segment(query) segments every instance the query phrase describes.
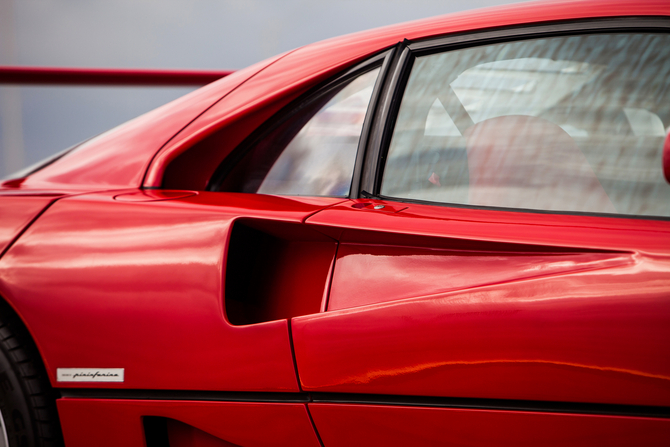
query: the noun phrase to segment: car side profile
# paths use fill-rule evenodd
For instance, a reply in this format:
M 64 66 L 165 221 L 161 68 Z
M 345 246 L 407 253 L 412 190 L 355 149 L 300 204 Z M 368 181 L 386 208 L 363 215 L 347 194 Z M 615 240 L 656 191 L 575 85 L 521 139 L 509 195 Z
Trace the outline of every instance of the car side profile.
M 0 203 L 0 444 L 11 446 L 227 446 L 467 445 L 472 446 L 666 446 L 670 441 L 670 3 L 590 0 L 529 3 L 465 12 L 366 31 L 305 46 L 238 71 L 1 182 Z

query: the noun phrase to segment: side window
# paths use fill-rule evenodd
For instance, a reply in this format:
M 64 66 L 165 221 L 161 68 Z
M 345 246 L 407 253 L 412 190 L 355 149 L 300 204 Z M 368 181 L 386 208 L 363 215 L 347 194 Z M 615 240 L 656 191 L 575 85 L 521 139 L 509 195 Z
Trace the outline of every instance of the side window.
M 276 126 L 250 147 L 243 159 L 227 174 L 218 190 L 225 191 L 285 195 L 300 195 L 345 197 L 349 195 L 360 136 L 374 87 L 381 68 L 375 68 L 343 83 L 333 86 L 302 106 L 289 117 Z
M 540 210 L 670 216 L 670 186 L 663 177 L 662 150 L 670 121 L 670 36 L 663 34 L 620 33 L 547 38 L 483 46 L 416 57 L 404 93 L 389 148 L 380 192 L 382 196 L 458 204 Z

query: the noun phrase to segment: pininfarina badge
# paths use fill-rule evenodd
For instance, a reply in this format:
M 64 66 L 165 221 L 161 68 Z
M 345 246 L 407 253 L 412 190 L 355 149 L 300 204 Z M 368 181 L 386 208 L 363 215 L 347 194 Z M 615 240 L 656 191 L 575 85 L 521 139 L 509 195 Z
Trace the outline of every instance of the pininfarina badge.
M 124 368 L 57 368 L 57 382 L 124 382 Z

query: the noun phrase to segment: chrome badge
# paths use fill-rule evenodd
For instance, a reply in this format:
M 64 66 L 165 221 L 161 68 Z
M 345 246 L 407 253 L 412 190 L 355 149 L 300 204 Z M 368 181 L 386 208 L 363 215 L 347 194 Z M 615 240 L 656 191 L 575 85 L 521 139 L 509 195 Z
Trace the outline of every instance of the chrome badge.
M 57 382 L 124 382 L 124 368 L 57 368 Z

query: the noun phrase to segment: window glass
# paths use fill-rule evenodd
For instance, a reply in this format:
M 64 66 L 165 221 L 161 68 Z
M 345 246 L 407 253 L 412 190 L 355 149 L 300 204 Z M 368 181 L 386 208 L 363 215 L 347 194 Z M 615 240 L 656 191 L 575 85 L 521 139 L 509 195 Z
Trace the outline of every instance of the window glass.
M 381 192 L 385 196 L 460 204 L 542 210 L 670 216 L 670 186 L 663 177 L 662 150 L 670 121 L 670 38 L 664 34 L 632 34 L 604 34 L 538 39 L 484 46 L 416 57 L 404 94 L 388 152 Z
M 254 146 L 223 183 L 221 190 L 280 195 L 300 195 L 345 197 L 349 194 L 360 136 L 374 86 L 380 70 L 376 68 L 330 90 L 325 94 L 321 95 L 274 129 Z

